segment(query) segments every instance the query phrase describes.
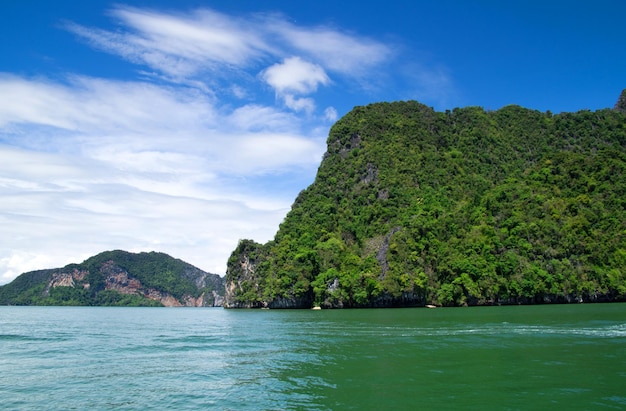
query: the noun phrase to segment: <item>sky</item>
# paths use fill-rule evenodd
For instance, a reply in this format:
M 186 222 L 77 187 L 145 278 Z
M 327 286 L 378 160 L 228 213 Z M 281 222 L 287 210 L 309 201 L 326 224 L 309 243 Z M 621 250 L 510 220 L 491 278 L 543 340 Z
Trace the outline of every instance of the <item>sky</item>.
M 354 107 L 380 101 L 417 100 L 440 111 L 466 106 L 480 106 L 493 111 L 511 103 L 553 113 L 613 107 L 626 83 L 626 3 L 621 0 L 573 1 L 472 1 L 468 0 L 412 1 L 209 1 L 0 0 L 0 286 L 24 272 L 78 263 L 104 250 L 158 251 L 186 261 L 206 271 L 224 276 L 228 257 L 240 239 L 271 240 L 299 192 L 312 183 L 326 148 L 326 139 L 331 125 Z

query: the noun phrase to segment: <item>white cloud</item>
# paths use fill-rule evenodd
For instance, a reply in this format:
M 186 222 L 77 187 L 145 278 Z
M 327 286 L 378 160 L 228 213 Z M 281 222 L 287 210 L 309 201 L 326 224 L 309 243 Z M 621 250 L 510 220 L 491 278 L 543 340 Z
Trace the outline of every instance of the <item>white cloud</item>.
M 291 110 L 311 115 L 317 106 L 312 95 L 321 86 L 331 85 L 329 73 L 345 79 L 355 80 L 359 87 L 371 88 L 380 81 L 381 66 L 387 64 L 397 53 L 393 45 L 338 29 L 324 26 L 296 26 L 283 15 L 271 14 L 228 15 L 206 8 L 184 13 L 169 13 L 132 7 L 117 6 L 109 13 L 121 23 L 115 31 L 84 26 L 76 23 L 66 23 L 66 28 L 93 46 L 150 69 L 145 75 L 177 84 L 183 84 L 217 95 L 226 92 L 228 97 L 252 99 L 251 90 L 259 79 L 272 87 L 280 101 Z M 252 73 L 263 73 L 259 77 Z M 233 86 L 233 82 L 241 84 Z
M 297 94 L 309 94 L 316 91 L 319 85 L 326 85 L 331 81 L 322 67 L 304 60 L 299 57 L 290 57 L 277 64 L 272 65 L 262 73 L 262 77 L 269 85 L 273 87 L 278 94 L 292 93 Z
M 389 61 L 395 54 L 393 46 L 379 41 L 336 29 L 322 26 L 305 27 L 292 25 L 284 16 L 273 14 L 260 14 L 236 17 L 207 9 L 200 9 L 187 13 L 172 14 L 129 7 L 118 7 L 111 10 L 111 15 L 120 20 L 121 26 L 115 31 L 93 28 L 74 23 L 67 23 L 66 28 L 94 46 L 110 53 L 118 55 L 134 63 L 145 65 L 177 81 L 193 79 L 211 83 L 214 87 L 220 79 L 240 76 L 240 80 L 247 78 L 246 70 L 271 66 L 284 59 L 283 64 L 297 65 L 289 60 L 298 58 L 314 66 L 318 72 L 326 77 L 326 71 L 333 71 L 348 77 L 367 77 L 373 68 Z M 310 83 L 299 81 L 286 86 L 310 87 Z M 277 87 L 285 86 L 276 79 Z M 210 80 L 203 73 L 211 73 Z
M 338 116 L 337 110 L 334 107 L 330 106 L 332 107 L 327 107 L 324 112 L 324 118 L 325 120 L 330 122 L 334 122 L 337 120 Z
M 86 27 L 73 23 L 66 24 L 68 29 L 101 49 L 121 56 L 135 63 L 146 65 L 176 78 L 194 75 L 203 70 L 213 70 L 226 64 L 233 68 L 247 65 L 273 51 L 271 46 L 257 35 L 254 28 L 245 21 L 207 9 L 203 9 L 192 13 L 175 15 L 129 7 L 119 7 L 112 10 L 111 14 L 120 20 L 127 27 L 126 31 L 116 32 Z
M 287 135 L 267 134 L 257 133 L 252 135 L 248 135 L 240 138 L 234 148 L 237 153 L 237 158 L 241 163 L 240 167 L 247 169 L 247 164 L 255 164 L 255 167 L 259 167 L 266 170 L 279 170 L 287 165 L 296 166 L 314 166 L 321 161 L 322 150 L 320 150 L 321 142 L 313 140 L 306 140 L 295 136 Z
M 134 251 L 161 250 L 212 272 L 223 274 L 228 256 L 240 238 L 253 238 L 260 242 L 271 239 L 295 196 L 311 178 L 324 150 L 323 140 L 316 135 L 302 133 L 302 119 L 272 107 L 250 104 L 229 110 L 225 107 L 219 109 L 203 94 L 187 87 L 173 88 L 138 82 L 123 82 L 74 76 L 66 85 L 46 80 L 1 76 L 0 93 L 7 98 L 0 103 L 0 216 L 3 228 L 0 238 L 0 281 L 5 282 L 22 272 L 39 268 L 50 268 L 76 262 L 103 250 L 118 248 Z M 268 175 L 288 176 L 299 184 L 281 192 L 258 183 Z M 25 103 L 9 104 L 30 99 L 39 103 L 34 108 Z
M 284 95 L 284 101 L 286 106 L 291 109 L 297 112 L 302 111 L 307 112 L 305 113 L 311 114 L 315 109 L 315 101 L 311 98 L 301 98 L 295 97 L 290 94 L 286 94 L 288 95 Z
M 262 79 L 275 90 L 277 96 L 282 98 L 287 107 L 297 112 L 303 111 L 311 115 L 315 108 L 315 103 L 312 98 L 302 97 L 295 97 L 299 94 L 309 94 L 315 92 L 319 85 L 326 85 L 330 83 L 329 77 L 321 66 L 305 61 L 299 57 L 291 57 L 283 60 L 281 63 L 274 64 L 261 73 Z
M 274 19 L 268 27 L 279 35 L 291 46 L 315 59 L 328 69 L 352 76 L 362 76 L 370 69 L 392 58 L 394 52 L 391 46 L 382 43 L 376 40 L 350 34 L 327 27 L 298 27 L 284 20 Z
M 8 196 L 2 189 L 2 196 L 10 203 L 3 206 L 0 219 L 3 223 L 3 235 L 0 240 L 0 246 L 3 256 L 0 262 L 0 272 L 3 276 L 2 282 L 7 281 L 19 273 L 35 269 L 59 267 L 70 262 L 80 262 L 87 257 L 103 250 L 119 248 L 131 251 L 163 251 L 210 271 L 220 273 L 224 272 L 227 257 L 236 245 L 239 238 L 253 237 L 265 242 L 270 239 L 276 226 L 284 214 L 284 208 L 264 209 L 248 207 L 242 201 L 226 200 L 204 200 L 146 192 L 122 185 L 94 184 L 85 184 L 80 191 L 46 194 L 25 190 Z M 19 210 L 10 207 L 11 203 L 21 205 Z
M 9 282 L 22 273 L 44 268 L 55 268 L 54 264 L 59 264 L 60 259 L 52 257 L 54 256 L 38 254 L 37 252 L 13 251 L 0 258 L 0 285 Z M 67 260 L 62 264 L 65 265 L 75 261 Z
M 114 164 L 69 156 L 0 147 L 0 219 L 3 229 L 0 238 L 0 283 L 7 282 L 20 273 L 36 269 L 56 267 L 79 261 L 100 251 L 119 248 L 131 251 L 163 251 L 210 271 L 224 274 L 227 257 L 241 238 L 254 238 L 260 241 L 270 240 L 293 199 L 270 192 L 265 194 L 255 190 L 255 179 L 249 182 L 241 181 L 238 188 L 227 187 L 226 182 L 214 181 L 205 187 L 195 185 L 192 176 L 177 175 L 173 172 L 163 172 L 156 176 L 133 172 L 121 172 Z M 258 158 L 256 141 L 247 139 L 239 144 L 243 152 L 238 158 L 245 164 L 253 163 Z M 262 147 L 267 154 L 273 149 Z
M 49 126 L 70 131 L 88 130 L 92 133 L 147 133 L 173 131 L 195 125 L 200 128 L 215 122 L 215 115 L 212 103 L 204 94 L 192 89 L 182 88 L 169 88 L 143 82 L 126 82 L 74 76 L 70 78 L 68 84 L 61 84 L 39 79 L 32 80 L 4 74 L 0 79 L 0 95 L 12 97 L 0 100 L 0 127 L 19 124 L 34 124 L 42 126 Z
M 252 104 L 242 106 L 235 109 L 227 118 L 228 124 L 239 130 L 253 131 L 258 130 L 268 130 L 288 132 L 295 132 L 294 125 L 298 121 L 292 114 L 284 112 L 271 107 Z

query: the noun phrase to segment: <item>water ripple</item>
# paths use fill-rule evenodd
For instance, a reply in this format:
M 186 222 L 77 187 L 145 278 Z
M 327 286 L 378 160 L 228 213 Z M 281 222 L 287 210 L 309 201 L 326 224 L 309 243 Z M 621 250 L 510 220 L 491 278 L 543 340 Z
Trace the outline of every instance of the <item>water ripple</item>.
M 0 395 L 3 409 L 111 409 L 132 410 L 155 409 L 198 410 L 203 409 L 236 410 L 311 409 L 315 410 L 444 408 L 451 409 L 541 409 L 550 398 L 552 408 L 565 408 L 576 403 L 581 409 L 620 408 L 626 405 L 622 391 L 626 381 L 626 314 L 623 305 L 581 307 L 496 307 L 484 309 L 303 311 L 230 311 L 218 309 L 100 308 L 32 308 L 0 307 Z

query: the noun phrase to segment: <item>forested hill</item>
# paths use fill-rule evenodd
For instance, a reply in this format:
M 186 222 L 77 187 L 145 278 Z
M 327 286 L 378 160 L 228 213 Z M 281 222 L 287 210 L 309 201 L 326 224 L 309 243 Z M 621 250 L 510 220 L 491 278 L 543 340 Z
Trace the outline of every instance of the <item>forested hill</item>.
M 222 305 L 224 290 L 224 279 L 218 275 L 207 273 L 183 261 L 162 253 L 133 253 L 117 250 L 104 252 L 90 258 L 79 264 L 71 264 L 63 268 L 36 271 L 22 274 L 10 283 L 0 287 L 0 305 L 46 305 L 133 306 L 207 306 Z
M 364 307 L 503 304 L 625 300 L 626 289 L 626 90 L 613 109 L 555 114 L 510 105 L 494 112 L 472 106 L 439 113 L 417 102 L 379 103 L 353 109 L 333 126 L 328 137 L 327 150 L 313 184 L 300 193 L 273 240 L 265 245 L 242 239 L 228 262 L 225 307 Z

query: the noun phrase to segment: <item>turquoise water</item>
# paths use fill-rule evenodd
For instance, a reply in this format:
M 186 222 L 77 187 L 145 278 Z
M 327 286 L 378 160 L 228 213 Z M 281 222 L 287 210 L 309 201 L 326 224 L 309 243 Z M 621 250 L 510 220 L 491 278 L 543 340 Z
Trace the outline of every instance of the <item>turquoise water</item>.
M 31 410 L 113 409 L 240 410 L 399 410 L 460 409 L 493 410 L 580 409 L 626 409 L 626 304 L 539 306 L 311 311 L 237 310 L 182 308 L 0 307 L 0 409 Z

